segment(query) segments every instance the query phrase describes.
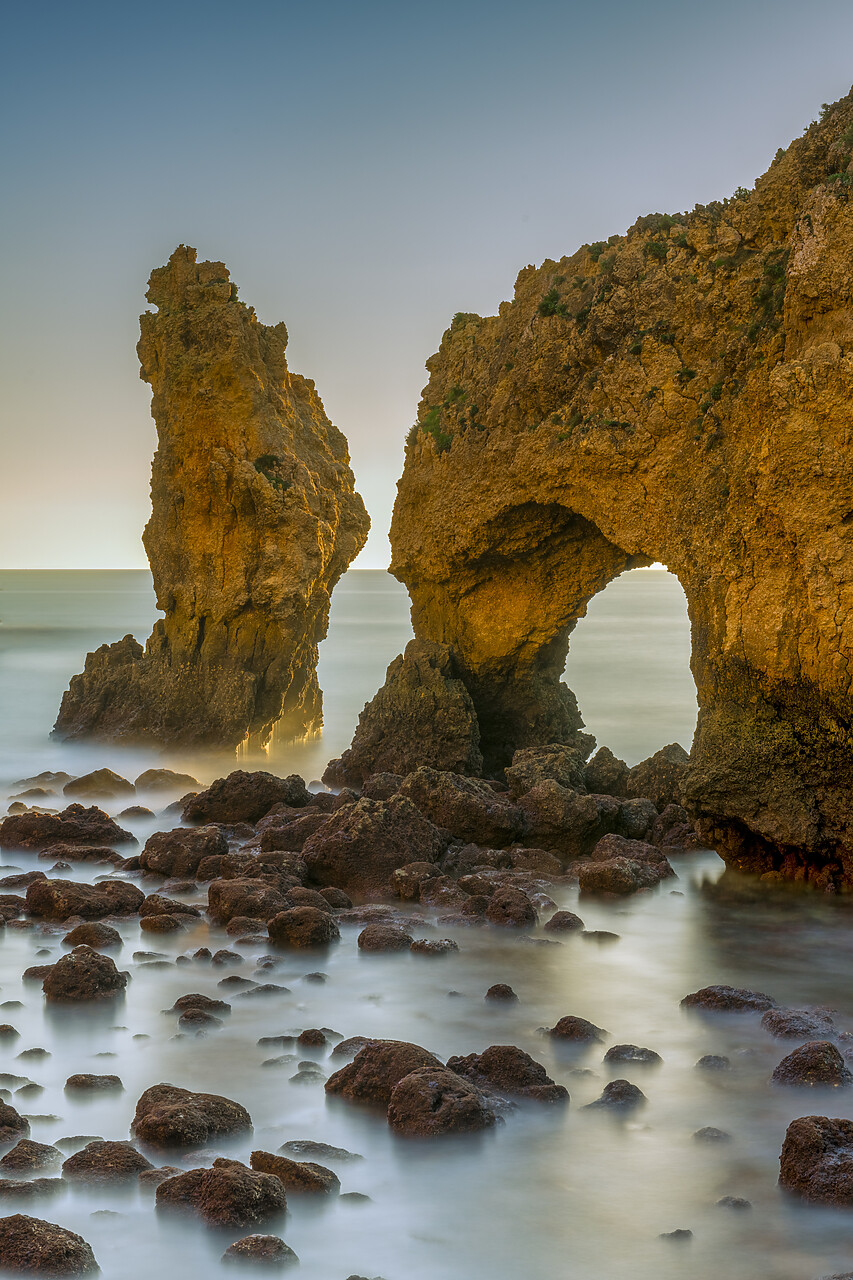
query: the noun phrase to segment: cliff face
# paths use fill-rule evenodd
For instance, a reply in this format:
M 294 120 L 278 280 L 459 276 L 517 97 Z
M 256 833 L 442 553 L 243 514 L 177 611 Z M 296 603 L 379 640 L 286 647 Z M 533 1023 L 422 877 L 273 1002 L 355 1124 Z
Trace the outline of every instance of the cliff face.
M 141 315 L 140 376 L 150 384 L 159 445 L 152 466 L 152 514 L 143 536 L 163 620 L 158 621 L 144 651 L 130 636 L 88 656 L 84 673 L 74 677 L 63 699 L 55 730 L 63 735 L 135 738 L 235 746 L 248 736 L 263 742 L 283 715 L 289 731 L 302 732 L 321 721 L 322 700 L 316 678 L 317 644 L 326 634 L 331 590 L 365 541 L 370 521 L 354 486 L 345 437 L 327 419 L 313 382 L 287 370 L 285 325 L 264 326 L 237 295 L 222 262 L 196 262 L 196 251 L 180 245 L 165 266 L 152 272 L 147 297 L 159 310 Z
M 692 628 L 692 663 L 700 709 L 686 794 L 704 835 L 734 865 L 836 885 L 853 874 L 853 411 L 853 96 L 838 102 L 778 157 L 752 190 L 685 215 L 642 217 L 627 234 L 519 273 L 513 302 L 502 302 L 497 318 L 458 314 L 427 366 L 430 377 L 409 442 L 392 525 L 393 573 L 409 587 L 417 640 L 446 645 L 474 703 L 487 770 L 505 766 L 515 748 L 571 738 L 580 723 L 571 697 L 559 683 L 571 630 L 593 595 L 629 566 L 661 560 L 679 578 L 687 597 Z

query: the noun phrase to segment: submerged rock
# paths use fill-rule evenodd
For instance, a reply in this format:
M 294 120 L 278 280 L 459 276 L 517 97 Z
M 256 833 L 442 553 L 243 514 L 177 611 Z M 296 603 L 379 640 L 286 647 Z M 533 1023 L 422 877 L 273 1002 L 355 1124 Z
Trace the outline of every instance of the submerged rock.
M 200 1145 L 211 1138 L 252 1132 L 252 1119 L 244 1107 L 223 1096 L 197 1092 L 167 1084 L 160 1084 L 148 1088 L 139 1098 L 132 1124 L 133 1131 L 140 1140 L 149 1146 L 162 1149 Z
M 779 1186 L 806 1201 L 825 1204 L 849 1206 L 853 1205 L 853 1121 L 845 1119 L 832 1119 L 825 1116 L 806 1116 L 793 1121 L 788 1127 L 781 1151 Z
M 223 1263 L 235 1263 L 266 1268 L 277 1268 L 297 1264 L 299 1260 L 295 1252 L 279 1237 L 271 1235 L 251 1235 L 242 1238 L 228 1247 L 222 1257 Z
M 228 843 L 222 831 L 216 826 L 208 825 L 192 829 L 180 828 L 155 833 L 149 837 L 140 855 L 140 866 L 145 870 L 166 876 L 180 876 L 195 875 L 204 857 L 223 856 L 228 853 Z
M 733 1013 L 747 1013 L 762 1012 L 776 1007 L 776 1002 L 769 996 L 764 993 L 722 985 L 703 988 L 684 997 L 681 1002 L 681 1007 L 711 1012 Z
M 428 1051 L 412 1043 L 389 1040 L 370 1041 L 360 1048 L 351 1062 L 331 1075 L 324 1084 L 327 1094 L 342 1096 L 349 1099 L 387 1107 L 394 1088 L 406 1075 L 423 1067 L 442 1068 L 440 1060 Z
M 61 1158 L 61 1153 L 57 1147 L 33 1141 L 29 1139 L 22 1139 L 0 1159 L 0 1168 L 3 1172 L 10 1171 L 32 1171 L 50 1167 L 58 1162 Z
M 183 1209 L 193 1212 L 210 1226 L 237 1228 L 264 1221 L 282 1214 L 286 1207 L 285 1189 L 280 1179 L 270 1174 L 254 1171 L 237 1161 L 217 1157 L 210 1169 L 194 1169 L 163 1181 L 156 1189 L 156 1202 L 158 1209 Z
M 135 836 L 121 828 L 102 810 L 94 806 L 87 808 L 75 802 L 58 814 L 30 812 L 6 818 L 0 823 L 0 847 L 42 850 L 61 844 L 110 847 L 115 844 L 136 843 Z
M 387 1115 L 389 1126 L 398 1134 L 415 1137 L 431 1137 L 454 1133 L 472 1132 L 492 1127 L 496 1122 L 496 1116 L 483 1093 L 469 1081 L 448 1068 L 425 1066 L 412 1071 L 401 1079 L 391 1091 Z
M 145 896 L 137 886 L 121 880 L 103 880 L 94 885 L 58 879 L 33 881 L 27 888 L 26 907 L 29 914 L 43 919 L 62 922 L 73 916 L 89 920 L 99 920 L 106 916 L 135 914 L 139 909 Z
M 281 778 L 268 772 L 235 770 L 226 777 L 215 780 L 209 787 L 189 799 L 184 807 L 183 816 L 186 821 L 209 823 L 259 822 L 276 804 L 300 807 L 308 804 L 312 798 L 299 774 Z
M 223 263 L 197 262 L 195 250 L 182 245 L 150 277 L 147 299 L 158 309 L 141 315 L 138 351 L 143 379 L 151 383 L 159 444 L 152 467 L 152 514 L 143 536 L 164 618 L 158 621 L 144 651 L 131 635 L 88 655 L 84 672 L 73 678 L 59 711 L 55 731 L 65 736 L 208 743 L 235 748 L 247 735 L 262 743 L 282 716 L 304 731 L 321 718 L 321 697 L 316 678 L 317 644 L 325 636 L 331 591 L 365 540 L 370 521 L 354 487 L 345 438 L 327 419 L 313 383 L 287 370 L 285 325 L 260 325 L 253 310 L 240 302 Z
M 801 1087 L 849 1087 L 853 1082 L 853 1074 L 847 1069 L 844 1059 L 836 1047 L 827 1041 L 814 1041 L 805 1044 L 794 1050 L 779 1063 L 772 1074 L 772 1084 Z
M 91 1182 L 107 1182 L 136 1179 L 139 1173 L 152 1168 L 152 1164 L 130 1142 L 94 1141 L 64 1161 L 62 1168 L 63 1176 L 69 1179 Z
M 278 946 L 299 948 L 325 947 L 340 939 L 340 932 L 333 918 L 326 912 L 310 906 L 302 906 L 288 909 L 274 916 L 269 922 L 268 928 L 270 940 Z
M 647 1099 L 639 1088 L 626 1080 L 618 1079 L 607 1084 L 599 1098 L 585 1106 L 585 1110 L 598 1108 L 620 1110 L 630 1110 L 645 1103 Z
M 481 1088 L 549 1103 L 570 1101 L 568 1091 L 549 1077 L 544 1067 L 518 1047 L 509 1045 L 493 1045 L 480 1054 L 452 1057 L 447 1060 L 447 1068 L 471 1080 Z
M 89 946 L 81 945 L 62 957 L 53 965 L 43 981 L 43 990 L 48 1001 L 87 1001 L 114 997 L 124 990 L 128 981 L 128 975 L 117 970 L 115 963 L 110 957 L 102 955 Z
M 251 1153 L 250 1163 L 253 1170 L 272 1174 L 279 1178 L 288 1193 L 299 1194 L 337 1194 L 340 1190 L 340 1181 L 335 1173 L 324 1166 L 308 1161 L 299 1161 L 283 1156 L 261 1151 L 255 1151 Z

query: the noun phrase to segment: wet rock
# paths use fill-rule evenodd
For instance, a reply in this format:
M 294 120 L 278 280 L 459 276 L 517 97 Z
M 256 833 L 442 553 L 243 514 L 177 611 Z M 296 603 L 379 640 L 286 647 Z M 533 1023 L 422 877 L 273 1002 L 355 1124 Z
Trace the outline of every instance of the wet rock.
M 694 1132 L 693 1135 L 694 1140 L 705 1143 L 718 1143 L 731 1141 L 731 1134 L 712 1126 L 706 1126 Z
M 363 893 L 385 888 L 395 869 L 416 861 L 437 863 L 446 848 L 447 839 L 408 799 L 394 795 L 388 802 L 363 799 L 331 815 L 323 827 L 310 837 L 303 848 L 302 855 L 314 880 L 321 885 L 335 885 L 349 892 Z
M 139 1098 L 131 1128 L 141 1141 L 152 1147 L 164 1149 L 186 1146 L 196 1146 L 212 1138 L 247 1133 L 252 1129 L 251 1117 L 243 1106 L 223 1096 L 191 1091 L 168 1084 L 158 1084 L 147 1089 Z
M 109 846 L 79 845 L 65 843 L 53 845 L 50 849 L 42 851 L 37 855 L 43 860 L 61 859 L 68 864 L 76 862 L 103 863 L 110 863 L 116 866 L 124 865 L 125 859 Z M 57 861 L 53 869 L 60 865 Z
M 511 886 L 506 886 L 496 890 L 491 896 L 485 916 L 489 923 L 506 927 L 528 928 L 537 924 L 537 917 L 534 907 L 526 895 L 520 890 Z
M 194 1169 L 162 1182 L 157 1188 L 156 1201 L 158 1209 L 185 1209 L 193 1212 L 210 1226 L 236 1228 L 267 1220 L 283 1213 L 286 1207 L 286 1197 L 284 1187 L 280 1180 L 272 1175 L 253 1171 L 237 1161 L 217 1157 L 211 1169 Z
M 619 833 L 630 840 L 643 841 L 647 840 L 649 834 L 658 815 L 657 809 L 649 799 L 639 797 L 622 802 L 619 818 Z
M 176 1000 L 174 1004 L 168 1012 L 173 1013 L 182 1013 L 190 1009 L 199 1009 L 212 1013 L 230 1013 L 232 1006 L 223 1000 L 210 997 L 201 993 L 187 993 Z
M 482 1089 L 492 1089 L 499 1092 L 543 1102 L 569 1102 L 568 1091 L 549 1077 L 544 1067 L 518 1047 L 509 1045 L 493 1045 L 480 1054 L 452 1057 L 447 1060 L 447 1068 L 469 1079 Z
M 846 1087 L 853 1084 L 853 1074 L 846 1068 L 844 1060 L 837 1048 L 828 1041 L 814 1041 L 805 1044 L 794 1050 L 777 1065 L 771 1077 L 772 1083 L 778 1085 L 804 1087 Z
M 853 1121 L 822 1116 L 806 1116 L 793 1121 L 788 1127 L 781 1151 L 779 1186 L 809 1202 L 848 1206 L 853 1205 Z
M 140 929 L 145 933 L 163 934 L 179 932 L 186 928 L 191 921 L 190 917 L 182 915 L 169 914 L 148 915 L 140 919 Z M 156 962 L 165 964 L 170 962 Z
M 250 772 L 236 770 L 223 779 L 217 779 L 210 786 L 189 800 L 183 811 L 184 821 L 229 823 L 244 822 L 255 823 L 265 816 L 275 804 L 301 807 L 310 803 L 311 797 L 301 777 L 293 775 L 283 779 L 262 771 Z
M 682 799 L 681 786 L 688 771 L 690 756 L 677 742 L 666 746 L 646 760 L 635 766 L 629 771 L 627 786 L 628 795 L 632 797 L 648 797 L 660 811 L 670 804 L 680 804 Z
M 304 906 L 282 911 L 269 920 L 268 930 L 271 941 L 278 946 L 300 948 L 323 947 L 339 940 L 340 934 L 338 927 L 334 920 L 328 913 L 309 906 Z
M 233 965 L 241 965 L 244 961 L 244 957 L 238 953 L 225 948 L 216 951 L 211 958 L 211 963 L 218 966 Z
M 365 1046 L 377 1043 L 375 1039 L 362 1036 L 354 1036 L 342 1040 L 332 1051 L 331 1056 L 344 1057 L 352 1058 Z
M 658 1239 L 665 1240 L 675 1243 L 686 1243 L 693 1239 L 693 1232 L 689 1229 L 680 1228 L 669 1232 L 660 1233 Z
M 325 1089 L 328 1094 L 387 1107 L 394 1087 L 407 1075 L 423 1067 L 441 1068 L 442 1064 L 434 1055 L 421 1047 L 408 1042 L 389 1040 L 376 1040 L 367 1043 L 357 1053 L 353 1061 L 332 1074 L 326 1082 Z
M 605 746 L 601 746 L 584 766 L 585 791 L 597 794 L 605 794 L 621 798 L 627 796 L 627 784 L 629 769 L 626 763 L 617 757 Z
M 394 1086 L 390 1096 L 387 1115 L 389 1125 L 394 1132 L 405 1136 L 430 1137 L 446 1134 L 479 1131 L 493 1126 L 496 1122 L 496 1115 L 480 1090 L 455 1072 L 442 1067 L 425 1066 L 411 1071 Z
M 44 872 L 40 871 L 33 871 L 9 875 L 0 879 L 0 887 L 6 888 L 21 887 L 25 888 L 31 883 L 37 880 L 43 880 L 47 878 Z
M 433 878 L 422 881 L 419 888 L 419 895 L 421 903 L 431 907 L 445 911 L 458 911 L 467 903 L 468 897 L 461 887 L 449 877 L 444 875 L 438 875 Z
M 302 1031 L 297 1038 L 297 1043 L 303 1047 L 316 1048 L 323 1048 L 327 1046 L 328 1042 L 326 1035 L 321 1029 L 315 1028 L 310 1028 Z
M 71 946 L 86 945 L 96 949 L 102 949 L 121 945 L 123 940 L 120 933 L 110 925 L 92 921 L 77 926 L 62 938 L 63 944 Z
M 563 874 L 563 865 L 555 854 L 543 849 L 531 848 L 517 848 L 510 851 L 511 866 L 514 871 L 527 872 L 540 877 L 555 878 Z
M 656 886 L 666 876 L 674 874 L 668 864 L 653 863 L 620 856 L 604 861 L 591 862 L 578 868 L 578 879 L 581 892 L 586 894 L 627 896 Z
M 221 1258 L 224 1263 L 236 1263 L 260 1266 L 267 1268 L 278 1268 L 298 1263 L 298 1256 L 286 1243 L 277 1236 L 256 1234 L 245 1237 L 229 1246 Z
M 301 886 L 295 886 L 287 891 L 285 898 L 285 909 L 297 906 L 311 906 L 328 913 L 332 913 L 332 908 L 325 896 L 318 891 Z
M 477 718 L 470 695 L 459 677 L 452 654 L 446 645 L 413 639 L 387 669 L 385 684 L 361 713 L 351 747 L 328 765 L 322 779 L 332 785 L 343 784 L 360 787 L 368 776 L 384 772 L 405 776 L 424 764 L 466 775 L 480 775 L 482 768 Z
M 127 984 L 128 975 L 119 971 L 110 957 L 101 955 L 91 947 L 80 945 L 59 959 L 44 978 L 43 991 L 48 1001 L 58 1002 L 69 1001 L 87 1001 L 113 997 L 123 991 Z
M 543 926 L 546 931 L 555 932 L 567 932 L 582 931 L 585 926 L 580 917 L 568 910 L 557 910 Z
M 324 897 L 333 910 L 342 910 L 351 908 L 353 905 L 352 901 L 344 891 L 335 886 L 326 886 L 320 890 L 320 894 Z
M 140 774 L 135 781 L 136 792 L 150 792 L 183 793 L 192 788 L 197 789 L 201 786 L 195 778 L 188 774 L 177 772 L 164 768 L 151 768 Z
M 27 887 L 26 909 L 30 915 L 43 919 L 61 922 L 73 916 L 88 920 L 96 920 L 113 915 L 128 915 L 136 913 L 145 896 L 135 885 L 119 880 L 103 880 L 94 885 L 56 879 L 35 881 Z
M 185 1171 L 177 1166 L 152 1167 L 139 1173 L 137 1181 L 141 1189 L 154 1191 L 159 1184 L 167 1179 L 181 1174 Z
M 680 805 L 671 804 L 664 807 L 648 832 L 647 839 L 665 850 L 681 851 L 703 847 L 701 842 L 687 813 Z
M 510 985 L 502 983 L 498 983 L 491 986 L 485 993 L 485 999 L 495 1001 L 518 1001 L 518 996 Z
M 775 1037 L 802 1040 L 810 1040 L 824 1038 L 834 1034 L 834 1021 L 828 1014 L 816 1011 L 781 1008 L 773 1008 L 764 1013 L 761 1020 L 761 1026 Z
M 68 1077 L 65 1084 L 65 1090 L 97 1091 L 106 1090 L 123 1090 L 123 1085 L 119 1075 L 102 1075 L 79 1073 Z
M 91 1182 L 104 1182 L 131 1179 L 135 1180 L 141 1171 L 151 1169 L 153 1165 L 130 1142 L 94 1141 L 64 1161 L 62 1168 L 63 1176 L 69 1179 Z
M 396 793 L 403 781 L 403 775 L 387 772 L 378 772 L 370 775 L 364 782 L 361 789 L 362 796 L 376 800 L 388 800 Z
M 65 1277 L 95 1274 L 99 1269 L 91 1248 L 81 1236 L 58 1225 L 20 1214 L 0 1218 L 0 1256 L 4 1269 L 12 1273 L 51 1277 Z
M 719 1055 L 705 1055 L 695 1063 L 697 1069 L 716 1072 L 723 1071 L 727 1071 L 731 1069 L 731 1063 L 728 1057 Z
M 40 1143 L 24 1138 L 17 1142 L 17 1144 L 0 1159 L 0 1168 L 3 1172 L 32 1171 L 50 1167 L 58 1162 L 61 1158 L 61 1152 L 54 1146 Z
M 605 862 L 617 858 L 625 858 L 642 863 L 649 863 L 662 869 L 662 876 L 674 874 L 667 861 L 665 854 L 653 844 L 635 838 L 631 838 L 615 833 L 609 833 L 601 838 L 596 844 L 590 856 L 594 862 Z
M 30 966 L 23 972 L 22 977 L 24 981 L 34 981 L 43 982 L 44 978 L 52 972 L 53 964 L 43 965 Z
M 560 744 L 549 744 L 544 746 L 521 749 L 514 753 L 512 763 L 506 770 L 506 779 L 510 795 L 514 800 L 526 794 L 543 782 L 552 780 L 564 788 L 582 793 L 588 790 L 585 779 L 585 753 L 577 748 Z
M 681 1007 L 705 1011 L 729 1013 L 743 1013 L 762 1012 L 776 1007 L 776 1002 L 766 994 L 745 989 L 740 989 L 724 985 L 704 987 L 684 997 L 681 1002 Z
M 224 1025 L 223 1020 L 208 1011 L 198 1008 L 189 1008 L 178 1019 L 178 1029 L 185 1030 L 201 1031 L 207 1029 L 213 1029 Z
M 301 852 L 307 839 L 323 826 L 329 814 L 322 811 L 306 813 L 299 818 L 278 823 L 271 822 L 262 832 L 260 840 L 260 848 L 262 852 L 286 851 Z
M 629 1110 L 645 1103 L 647 1098 L 638 1087 L 623 1079 L 618 1079 L 607 1084 L 599 1098 L 587 1105 L 584 1109 L 602 1108 L 620 1110 Z
M 448 955 L 459 950 L 458 944 L 451 939 L 417 939 L 411 942 L 409 949 L 413 954 L 435 957 Z
M 150 872 L 166 876 L 180 876 L 195 875 L 202 861 L 208 857 L 225 855 L 228 851 L 227 840 L 218 827 L 208 825 L 193 829 L 179 828 L 170 831 L 158 832 L 150 836 L 139 856 L 141 867 Z
M 359 949 L 368 952 L 396 952 L 409 949 L 413 941 L 412 936 L 399 926 L 376 923 L 367 925 L 359 935 L 357 943 Z
M 266 921 L 254 917 L 234 916 L 225 927 L 226 933 L 239 939 L 252 934 L 262 934 L 266 928 Z
M 165 915 L 178 915 L 200 917 L 201 913 L 198 907 L 172 899 L 160 894 L 148 894 L 139 906 L 139 913 L 141 917 Z
M 288 1140 L 278 1150 L 293 1155 L 310 1155 L 317 1156 L 327 1159 L 336 1159 L 342 1161 L 352 1161 L 364 1159 L 360 1154 L 350 1152 L 346 1149 L 333 1146 L 326 1143 L 313 1140 Z
M 20 1033 L 10 1024 L 0 1024 L 0 1040 L 11 1040 L 19 1037 Z
M 423 766 L 406 776 L 396 793 L 397 797 L 405 797 L 437 827 L 449 830 L 457 839 L 501 847 L 510 844 L 524 829 L 524 815 L 507 797 L 496 793 L 485 781 Z
M 663 1060 L 658 1053 L 650 1049 L 629 1044 L 619 1044 L 611 1047 L 604 1056 L 604 1063 L 630 1063 L 648 1065 L 659 1065 Z
M 333 1171 L 319 1164 L 306 1161 L 297 1161 L 284 1156 L 261 1151 L 253 1151 L 250 1160 L 252 1169 L 274 1175 L 280 1179 L 288 1194 L 337 1194 L 340 1190 L 340 1181 Z
M 548 1033 L 551 1037 L 561 1040 L 581 1043 L 594 1042 L 601 1042 L 606 1032 L 585 1019 L 571 1015 L 564 1015 L 553 1027 L 548 1029 Z
M 88 798 L 93 797 L 116 798 L 135 794 L 135 788 L 133 784 L 108 768 L 103 768 L 71 780 L 63 788 L 63 795 L 70 797 Z
M 739 1197 L 727 1195 L 715 1202 L 715 1207 L 730 1209 L 738 1211 L 750 1210 L 753 1206 L 749 1200 Z
M 4 819 L 0 824 L 0 848 L 19 848 L 33 850 L 46 849 L 59 844 L 110 846 L 117 844 L 136 844 L 135 836 L 119 827 L 105 812 L 94 806 L 87 808 L 79 804 L 72 804 L 58 814 L 39 813 L 31 811 Z
M 216 879 L 210 883 L 208 891 L 208 912 L 214 923 L 225 924 L 235 916 L 249 916 L 269 922 L 277 915 L 287 909 L 287 900 L 280 890 L 263 880 L 256 878 Z
M 525 813 L 530 840 L 567 858 L 575 858 L 587 855 L 603 835 L 617 830 L 622 805 L 616 798 L 604 795 L 585 795 L 561 786 L 555 780 L 546 780 L 536 785 L 525 795 L 519 798 L 519 805 Z
M 0 1198 L 29 1199 L 35 1196 L 41 1197 L 60 1194 L 67 1190 L 67 1185 L 60 1177 L 19 1180 L 4 1178 L 0 1180 Z

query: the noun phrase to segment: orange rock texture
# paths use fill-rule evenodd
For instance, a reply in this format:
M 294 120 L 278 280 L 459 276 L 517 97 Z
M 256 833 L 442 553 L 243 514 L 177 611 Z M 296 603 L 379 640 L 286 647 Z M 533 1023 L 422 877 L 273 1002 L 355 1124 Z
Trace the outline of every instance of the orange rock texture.
M 158 310 L 141 315 L 140 376 L 150 384 L 159 445 L 152 466 L 152 514 L 143 536 L 163 619 L 157 622 L 144 650 L 131 636 L 88 655 L 83 674 L 74 677 L 63 699 L 55 730 L 66 737 L 100 737 L 235 746 L 247 738 L 263 743 L 278 720 L 297 733 L 321 722 L 322 700 L 316 678 L 317 644 L 326 634 L 331 591 L 366 539 L 369 521 L 350 469 L 346 439 L 327 417 L 312 381 L 290 372 L 285 357 L 287 328 L 260 324 L 252 308 L 241 302 L 222 262 L 196 262 L 196 250 L 180 245 L 165 266 L 152 272 L 146 297 Z
M 490 772 L 505 766 L 519 747 L 574 739 L 581 724 L 572 694 L 560 683 L 570 632 L 591 598 L 624 569 L 660 560 L 678 577 L 688 600 L 699 717 L 684 796 L 703 835 L 732 866 L 839 887 L 853 877 L 853 210 L 853 94 L 834 104 L 774 161 L 752 190 L 682 215 L 641 217 L 628 232 L 518 275 L 514 297 L 491 318 L 458 313 L 427 366 L 430 376 L 409 441 L 392 524 L 393 574 L 408 586 L 419 653 L 436 652 L 471 697 L 471 738 Z M 383 734 L 376 734 L 376 703 L 366 708 L 346 763 L 364 776 L 371 762 L 352 759 L 360 743 L 381 737 L 389 760 L 394 677 L 385 688 Z

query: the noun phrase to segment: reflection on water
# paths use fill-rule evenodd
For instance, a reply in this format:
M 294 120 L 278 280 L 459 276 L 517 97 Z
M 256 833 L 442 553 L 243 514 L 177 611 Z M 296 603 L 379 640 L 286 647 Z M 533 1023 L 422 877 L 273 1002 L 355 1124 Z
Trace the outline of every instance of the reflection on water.
M 363 1160 L 334 1164 L 345 1191 L 363 1192 L 370 1200 L 306 1203 L 293 1196 L 283 1224 L 271 1224 L 300 1255 L 303 1280 L 342 1280 L 353 1273 L 395 1280 L 554 1280 L 720 1280 L 810 1280 L 851 1266 L 853 1214 L 791 1205 L 777 1191 L 778 1153 L 789 1120 L 814 1111 L 853 1118 L 853 1097 L 770 1089 L 767 1078 L 790 1045 L 770 1039 L 754 1016 L 706 1020 L 678 1008 L 684 993 L 719 981 L 766 990 L 782 1003 L 831 1005 L 841 1028 L 853 1028 L 853 933 L 848 905 L 789 893 L 755 895 L 724 877 L 717 856 L 706 852 L 676 861 L 679 879 L 617 906 L 583 901 L 567 886 L 553 889 L 557 905 L 579 911 L 588 927 L 620 935 L 606 947 L 578 935 L 555 941 L 538 929 L 533 942 L 489 929 L 421 925 L 424 935 L 455 937 L 461 951 L 439 959 L 359 954 L 355 926 L 343 926 L 341 944 L 320 956 L 283 954 L 276 970 L 257 975 L 289 991 L 260 998 L 227 995 L 233 1009 L 223 1028 L 204 1037 L 176 1034 L 176 1019 L 161 1012 L 189 990 L 223 996 L 216 983 L 233 972 L 251 977 L 267 943 L 238 942 L 201 921 L 185 934 L 156 936 L 119 922 L 125 944 L 116 962 L 133 975 L 124 999 L 96 1011 L 45 1010 L 39 985 L 21 982 L 22 970 L 61 953 L 61 930 L 7 928 L 0 941 L 0 1019 L 16 1025 L 20 1039 L 0 1042 L 0 1070 L 29 1078 L 44 1091 L 12 1098 L 32 1119 L 32 1137 L 49 1142 L 78 1133 L 124 1139 L 140 1091 L 161 1080 L 233 1096 L 249 1108 L 256 1127 L 251 1139 L 168 1162 L 193 1166 L 230 1151 L 241 1157 L 297 1137 L 319 1140 L 360 1153 Z M 445 1055 L 516 1043 L 534 1055 L 573 1096 L 568 1109 L 526 1104 L 481 1138 L 420 1144 L 392 1137 L 381 1117 L 343 1102 L 327 1103 L 321 1082 L 291 1082 L 297 1062 L 262 1065 L 280 1052 L 256 1043 L 259 1037 L 320 1026 L 337 1032 L 409 1039 Z M 87 649 L 131 631 L 144 639 L 155 611 L 146 575 L 2 575 L 0 802 L 14 779 L 48 768 L 76 773 L 105 764 L 130 777 L 159 759 L 143 749 L 64 745 L 46 739 L 61 693 Z M 335 594 L 329 638 L 320 649 L 327 724 L 321 739 L 280 749 L 273 767 L 314 777 L 348 743 L 356 715 L 409 635 L 405 592 L 385 574 L 349 573 Z M 71 1188 L 55 1200 L 0 1205 L 0 1212 L 23 1210 L 69 1226 L 91 1242 L 107 1280 L 214 1274 L 229 1237 L 155 1215 L 150 1199 L 133 1190 Z M 671 603 L 652 627 L 634 701 L 620 694 L 621 724 L 633 753 L 602 730 L 614 654 L 601 637 L 599 667 L 586 655 L 587 686 L 570 674 L 591 728 L 630 760 L 672 739 L 643 699 L 650 685 L 664 712 L 675 686 L 658 682 L 671 657 L 666 636 L 684 634 L 683 605 L 649 572 L 648 590 Z M 607 1043 L 631 1042 L 660 1052 L 661 1067 L 604 1066 L 604 1045 L 567 1054 L 537 1030 L 570 1013 L 589 1018 L 609 1032 Z M 648 1104 L 627 1120 L 581 1109 L 616 1075 L 640 1085 Z M 133 952 L 157 952 L 169 960 L 203 946 L 232 948 L 245 956 L 239 968 L 146 963 Z M 80 1098 L 64 1094 L 64 1080 L 74 1072 L 116 1073 L 125 1091 Z M 166 762 L 207 779 L 232 762 L 183 754 Z M 485 1002 L 483 992 L 495 982 L 509 982 L 520 996 L 517 1004 Z M 731 1058 L 731 1072 L 708 1075 L 693 1065 L 709 1052 Z M 711 1124 L 733 1135 L 728 1143 L 697 1144 L 692 1133 Z M 48 860 L 5 853 L 3 870 L 51 867 Z M 715 1207 L 726 1194 L 750 1199 L 753 1209 L 743 1214 Z M 126 821 L 141 841 L 169 819 Z M 682 1227 L 694 1234 L 681 1248 L 657 1237 Z M 83 864 L 72 875 L 93 880 L 103 869 Z M 48 1049 L 50 1058 L 17 1058 L 33 1046 Z M 570 662 L 583 655 L 579 626 Z M 679 715 L 688 723 L 693 707 L 682 699 Z M 325 1074 L 339 1064 L 315 1054 Z M 326 983 L 305 980 L 321 969 Z

